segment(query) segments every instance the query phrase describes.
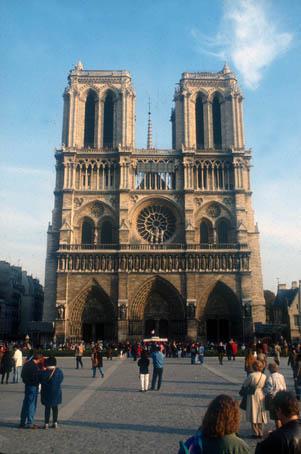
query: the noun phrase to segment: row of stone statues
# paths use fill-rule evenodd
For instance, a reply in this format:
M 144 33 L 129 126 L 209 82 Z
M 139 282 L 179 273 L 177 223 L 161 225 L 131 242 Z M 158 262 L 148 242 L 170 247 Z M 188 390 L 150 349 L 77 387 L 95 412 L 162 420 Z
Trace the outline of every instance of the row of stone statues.
M 113 254 L 60 254 L 58 261 L 58 271 L 87 271 L 91 272 L 95 271 L 112 272 L 154 272 L 191 271 L 249 271 L 249 252 L 239 252 L 235 253 L 181 254 L 161 254 L 156 255 L 150 254 L 146 255 L 136 254 L 123 255 Z
M 126 304 L 122 304 L 118 306 L 118 319 L 122 321 L 127 319 L 127 306 Z M 187 319 L 191 319 L 195 318 L 196 308 L 195 304 L 191 303 L 189 303 L 186 310 L 187 312 Z M 57 306 L 57 320 L 65 320 L 65 306 L 61 304 Z

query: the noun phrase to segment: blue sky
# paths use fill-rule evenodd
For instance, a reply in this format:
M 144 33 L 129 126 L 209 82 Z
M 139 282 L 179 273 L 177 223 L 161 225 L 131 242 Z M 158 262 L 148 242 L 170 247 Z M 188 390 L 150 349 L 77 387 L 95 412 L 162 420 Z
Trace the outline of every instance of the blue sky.
M 46 230 L 53 206 L 54 168 L 53 149 L 60 145 L 62 117 L 62 94 L 67 82 L 68 71 L 80 59 L 86 69 L 128 69 L 132 74 L 137 96 L 137 147 L 146 146 L 147 99 L 151 96 L 154 138 L 155 145 L 162 148 L 171 146 L 171 131 L 169 119 L 174 88 L 184 71 L 216 71 L 221 69 L 226 59 L 237 75 L 245 97 L 244 106 L 246 144 L 253 149 L 252 183 L 254 194 L 255 215 L 261 234 L 261 250 L 265 288 L 275 289 L 277 278 L 288 283 L 301 277 L 301 151 L 300 76 L 301 72 L 300 41 L 301 1 L 297 0 L 238 0 L 234 1 L 210 0 L 134 0 L 109 2 L 100 0 L 71 0 L 27 1 L 8 0 L 0 2 L 0 51 L 1 55 L 0 106 L 0 167 L 1 171 L 0 200 L 1 208 L 0 231 L 0 258 L 22 266 L 43 281 L 46 246 Z

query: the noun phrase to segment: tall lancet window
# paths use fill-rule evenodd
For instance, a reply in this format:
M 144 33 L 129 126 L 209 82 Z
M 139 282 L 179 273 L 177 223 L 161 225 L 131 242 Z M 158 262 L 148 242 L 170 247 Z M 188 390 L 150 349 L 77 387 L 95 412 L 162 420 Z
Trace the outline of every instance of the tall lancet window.
M 108 91 L 105 98 L 104 107 L 103 133 L 103 146 L 106 147 L 113 147 L 113 143 L 114 121 L 114 94 L 110 91 Z
M 212 106 L 213 128 L 213 140 L 214 148 L 216 149 L 220 149 L 222 145 L 221 121 L 221 110 L 220 99 L 218 95 L 215 95 L 213 99 Z
M 203 149 L 204 147 L 204 117 L 203 100 L 201 95 L 198 95 L 196 101 L 196 108 L 195 112 L 196 122 L 196 143 L 197 149 Z
M 96 100 L 96 96 L 95 92 L 91 91 L 90 91 L 86 99 L 85 110 L 85 121 L 84 142 L 84 146 L 94 148 L 95 144 L 95 118 Z

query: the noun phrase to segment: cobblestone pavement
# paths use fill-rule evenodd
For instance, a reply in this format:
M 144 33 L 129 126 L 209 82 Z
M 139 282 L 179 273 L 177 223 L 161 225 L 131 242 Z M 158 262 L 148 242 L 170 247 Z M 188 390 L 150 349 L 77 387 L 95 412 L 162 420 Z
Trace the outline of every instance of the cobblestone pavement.
M 179 440 L 184 439 L 193 434 L 200 424 L 204 413 L 210 400 L 218 394 L 226 393 L 238 398 L 238 391 L 244 378 L 243 361 L 240 357 L 235 362 L 226 360 L 223 366 L 219 366 L 216 358 L 206 358 L 204 366 L 190 364 L 190 359 L 167 359 L 163 379 L 161 391 L 139 393 L 138 369 L 137 364 L 129 359 L 105 361 L 105 378 L 91 378 L 90 362 L 89 358 L 84 358 L 84 369 L 74 370 L 74 358 L 59 359 L 59 364 L 63 369 L 65 376 L 63 388 L 63 403 L 60 407 L 58 430 L 21 430 L 17 428 L 23 396 L 23 384 L 0 385 L 0 454 L 71 453 L 143 453 L 169 454 L 177 453 Z M 256 443 L 249 438 L 250 432 L 249 425 L 242 418 L 241 435 L 253 449 Z M 292 388 L 293 384 L 291 371 L 286 365 L 286 360 L 282 359 L 281 368 L 287 379 L 288 387 Z M 43 408 L 39 402 L 36 423 L 43 425 Z M 271 429 L 272 425 L 268 424 L 267 429 Z

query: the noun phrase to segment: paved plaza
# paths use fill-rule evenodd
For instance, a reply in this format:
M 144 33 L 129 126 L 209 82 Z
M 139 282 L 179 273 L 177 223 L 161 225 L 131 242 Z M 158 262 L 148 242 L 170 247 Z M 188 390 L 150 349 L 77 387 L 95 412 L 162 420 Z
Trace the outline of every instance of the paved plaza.
M 17 428 L 23 396 L 23 384 L 0 385 L 0 454 L 42 453 L 126 453 L 177 453 L 179 440 L 188 438 L 199 426 L 209 401 L 218 394 L 226 393 L 238 398 L 238 391 L 244 378 L 243 359 L 239 358 L 235 361 L 224 360 L 224 366 L 219 366 L 217 358 L 206 358 L 203 366 L 190 364 L 190 359 L 167 359 L 164 371 L 163 384 L 160 391 L 139 393 L 139 380 L 137 363 L 130 359 L 116 359 L 104 362 L 105 378 L 91 378 L 91 363 L 89 358 L 84 358 L 84 369 L 74 369 L 74 358 L 58 359 L 58 365 L 63 369 L 65 376 L 63 387 L 63 403 L 60 407 L 58 430 L 21 430 Z M 256 443 L 250 439 L 250 427 L 242 418 L 241 435 L 253 449 Z M 286 377 L 288 386 L 291 390 L 293 386 L 292 374 L 286 359 L 282 359 L 281 369 Z M 43 425 L 43 408 L 39 401 L 36 424 Z

